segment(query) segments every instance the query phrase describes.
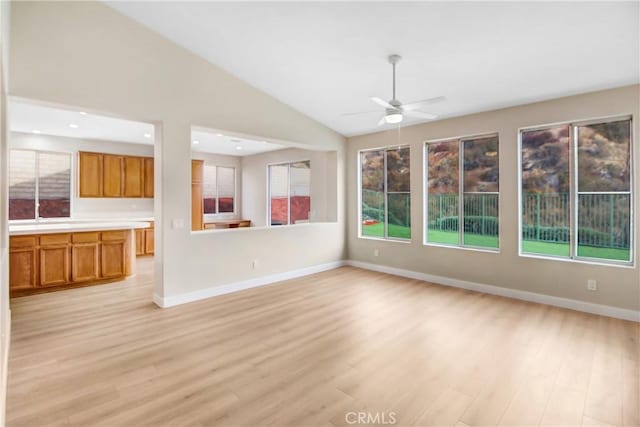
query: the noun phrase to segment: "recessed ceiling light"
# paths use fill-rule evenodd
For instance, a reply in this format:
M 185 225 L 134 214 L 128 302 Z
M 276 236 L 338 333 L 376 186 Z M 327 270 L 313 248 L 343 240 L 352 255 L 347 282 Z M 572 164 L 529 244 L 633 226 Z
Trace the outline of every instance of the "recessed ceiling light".
M 73 129 L 80 127 L 76 124 L 72 123 L 68 125 L 70 128 L 75 128 Z
M 80 111 L 79 114 L 83 115 L 87 115 L 87 113 L 83 111 Z
M 31 131 L 33 132 L 32 133 L 36 134 L 40 134 L 42 132 L 39 130 L 35 129 Z
M 193 144 L 197 144 L 195 145 L 199 144 L 199 140 L 193 140 Z
M 145 133 L 144 136 L 146 138 L 151 138 L 151 134 L 149 133 Z
M 219 133 L 217 133 L 216 136 L 220 137 L 225 136 L 223 134 Z
M 244 148 L 241 146 L 236 146 L 236 150 L 241 150 Z

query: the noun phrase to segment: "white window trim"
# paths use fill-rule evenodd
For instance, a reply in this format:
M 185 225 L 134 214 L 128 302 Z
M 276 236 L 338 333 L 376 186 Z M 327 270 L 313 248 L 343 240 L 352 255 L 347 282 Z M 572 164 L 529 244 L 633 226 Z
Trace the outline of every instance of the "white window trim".
M 203 213 L 203 218 L 204 222 L 219 219 L 233 219 L 237 217 L 237 208 L 238 200 L 237 195 L 238 181 L 238 177 L 237 170 L 235 166 L 231 166 L 214 164 L 209 163 L 209 166 L 214 166 L 216 169 L 216 213 Z M 234 186 L 233 197 L 234 201 L 233 206 L 233 212 L 229 212 L 219 213 L 219 194 L 218 185 L 219 181 L 218 177 L 219 167 L 232 169 L 234 174 Z M 207 162 L 205 159 L 203 166 L 207 166 Z M 204 175 L 203 173 L 203 190 L 204 188 Z M 203 192 L 203 205 L 204 203 L 204 190 Z
M 35 218 L 30 219 L 8 220 L 8 222 L 12 224 L 48 222 L 64 222 L 74 218 L 74 213 L 75 195 L 74 191 L 76 182 L 76 165 L 74 159 L 75 152 L 71 151 L 64 151 L 42 150 L 18 147 L 16 148 L 8 147 L 9 160 L 11 151 L 24 151 L 36 153 L 35 174 Z M 40 217 L 39 214 L 39 157 L 40 153 L 63 155 L 68 155 L 70 159 L 69 199 L 69 217 Z M 11 166 L 7 160 L 7 184 L 9 181 L 9 177 Z M 7 203 L 9 203 L 9 192 L 7 187 Z M 7 215 L 9 218 L 9 213 L 7 210 Z
M 433 139 L 423 141 L 422 158 L 424 163 L 423 172 L 423 192 L 422 196 L 423 212 L 423 246 L 428 246 L 467 250 L 497 254 L 501 253 L 502 223 L 502 219 L 503 209 L 501 209 L 501 202 L 502 198 L 500 188 L 500 177 L 498 183 L 499 187 L 498 196 L 498 247 L 496 248 L 468 245 L 464 244 L 463 226 L 460 226 L 460 221 L 464 216 L 464 203 L 459 201 L 458 211 L 458 222 L 459 244 L 449 244 L 433 242 L 428 242 L 428 170 L 429 166 L 427 157 L 429 144 L 451 141 L 457 141 L 459 145 L 459 187 L 458 196 L 460 201 L 464 191 L 464 152 L 463 145 L 465 141 L 476 139 L 480 139 L 494 137 L 498 138 L 498 160 L 499 176 L 502 177 L 500 169 L 500 136 L 499 132 L 487 132 L 489 133 L 471 134 L 461 136 Z
M 413 233 L 410 238 L 404 238 L 388 236 L 388 229 L 387 178 L 387 162 L 386 151 L 394 149 L 409 148 L 411 154 L 411 149 L 410 144 L 402 144 L 400 145 L 392 145 L 358 150 L 356 162 L 357 164 L 357 181 L 358 195 L 357 199 L 358 225 L 358 233 L 357 237 L 361 239 L 400 243 L 412 243 Z M 384 222 L 384 237 L 370 236 L 366 236 L 362 234 L 362 175 L 361 154 L 367 152 L 381 150 L 385 152 L 383 164 L 384 171 L 383 176 L 383 191 L 385 199 Z M 411 188 L 408 193 L 411 202 Z M 411 216 L 411 208 L 410 209 L 410 218 Z M 410 230 L 414 227 L 410 226 Z
M 636 154 L 634 148 L 634 122 L 632 113 L 595 118 L 560 122 L 518 128 L 517 142 L 518 222 L 518 256 L 524 258 L 530 258 L 595 265 L 632 268 L 636 266 L 635 245 L 636 239 L 635 212 L 634 206 L 635 200 L 635 191 L 634 182 L 635 176 Z M 575 231 L 577 227 L 577 216 L 576 201 L 578 196 L 577 187 L 578 172 L 576 167 L 577 163 L 577 140 L 575 134 L 577 127 L 595 124 L 602 124 L 625 120 L 630 120 L 630 189 L 629 193 L 630 199 L 630 240 L 629 244 L 630 261 L 613 260 L 578 256 L 577 251 L 577 238 Z M 570 139 L 569 146 L 570 202 L 570 248 L 570 256 L 558 256 L 523 252 L 522 247 L 522 168 L 522 132 L 546 129 L 559 126 L 569 126 L 569 135 Z
M 268 163 L 266 169 L 267 181 L 267 190 L 266 194 L 267 198 L 266 207 L 267 205 L 266 218 L 266 222 L 267 227 L 275 227 L 280 228 L 288 226 L 295 226 L 304 225 L 312 222 L 311 219 L 311 210 L 309 213 L 309 217 L 308 222 L 291 223 L 290 200 L 291 194 L 290 173 L 291 165 L 295 163 L 305 162 L 309 162 L 309 170 L 311 171 L 312 167 L 310 158 L 304 158 L 304 159 L 281 162 Z M 271 177 L 270 170 L 271 166 L 285 166 L 286 164 L 287 168 L 287 224 L 277 225 L 271 225 Z M 309 196 L 311 204 L 313 199 L 312 194 L 311 178 L 310 176 Z

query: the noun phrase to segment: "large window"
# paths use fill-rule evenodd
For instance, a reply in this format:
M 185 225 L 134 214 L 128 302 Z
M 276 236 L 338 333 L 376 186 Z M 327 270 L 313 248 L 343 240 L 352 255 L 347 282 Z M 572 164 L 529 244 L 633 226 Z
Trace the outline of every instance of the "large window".
M 361 213 L 361 226 L 360 235 L 364 237 L 370 237 L 400 239 L 411 239 L 410 218 L 410 150 L 408 146 L 364 151 L 360 151 Z
M 71 173 L 71 155 L 66 153 L 43 152 L 28 150 L 10 150 L 9 157 L 9 220 L 24 220 L 42 218 L 59 218 L 70 217 Z
M 557 257 L 595 259 L 627 262 L 631 261 L 631 209 L 632 203 L 631 180 L 631 120 L 627 118 L 609 121 L 569 124 L 521 131 L 521 253 Z
M 285 163 L 270 165 L 268 169 L 269 175 L 269 213 L 271 225 L 283 225 L 309 222 L 310 218 L 311 202 L 310 188 L 311 186 L 311 176 L 310 161 L 302 161 Z
M 225 167 L 212 165 L 205 163 L 203 167 L 203 184 L 204 215 L 212 214 L 235 213 L 235 168 L 231 167 Z
M 426 243 L 494 249 L 499 248 L 499 175 L 498 136 L 494 135 L 463 138 L 434 142 L 427 142 L 425 147 L 426 181 Z

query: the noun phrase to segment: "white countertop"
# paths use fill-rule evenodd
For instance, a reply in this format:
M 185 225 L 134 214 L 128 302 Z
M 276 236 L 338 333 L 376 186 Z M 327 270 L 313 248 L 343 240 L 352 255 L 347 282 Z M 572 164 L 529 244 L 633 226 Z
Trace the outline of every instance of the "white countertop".
M 80 221 L 68 223 L 58 223 L 54 222 L 33 224 L 13 224 L 9 225 L 9 236 L 17 235 L 46 234 L 72 232 L 96 231 L 109 230 L 116 230 L 137 229 L 150 227 L 151 223 L 143 221 L 119 221 Z

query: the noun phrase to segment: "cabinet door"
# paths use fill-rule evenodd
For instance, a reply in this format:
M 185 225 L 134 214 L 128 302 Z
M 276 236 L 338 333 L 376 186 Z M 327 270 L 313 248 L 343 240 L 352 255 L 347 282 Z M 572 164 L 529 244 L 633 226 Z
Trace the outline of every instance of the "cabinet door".
M 136 256 L 144 255 L 145 253 L 145 230 L 143 229 L 136 229 L 135 232 Z
M 144 158 L 144 198 L 154 198 L 154 158 Z
M 72 282 L 82 282 L 96 280 L 99 278 L 99 243 L 96 242 L 92 243 L 86 243 L 74 244 L 72 247 Z
M 79 197 L 102 197 L 102 184 L 103 176 L 102 172 L 103 164 L 103 158 L 102 154 L 85 152 L 79 152 L 79 172 L 78 176 L 79 182 Z
M 37 251 L 35 246 L 31 247 L 10 249 L 9 258 L 10 290 L 34 289 L 37 285 Z
M 113 278 L 125 276 L 125 258 L 126 254 L 125 247 L 125 241 L 103 241 L 101 247 L 101 278 Z
M 44 287 L 62 285 L 69 283 L 70 279 L 70 266 L 69 245 L 65 244 L 58 245 L 44 246 L 40 248 L 40 286 Z
M 124 159 L 124 197 L 143 197 L 144 189 L 143 181 L 144 179 L 144 165 L 142 157 L 134 157 L 126 156 Z
M 123 156 L 103 154 L 103 197 L 122 197 L 123 193 L 123 184 L 124 160 Z
M 152 228 L 148 228 L 141 231 L 144 231 L 145 238 L 145 242 L 144 253 L 147 254 L 154 254 L 154 229 Z

